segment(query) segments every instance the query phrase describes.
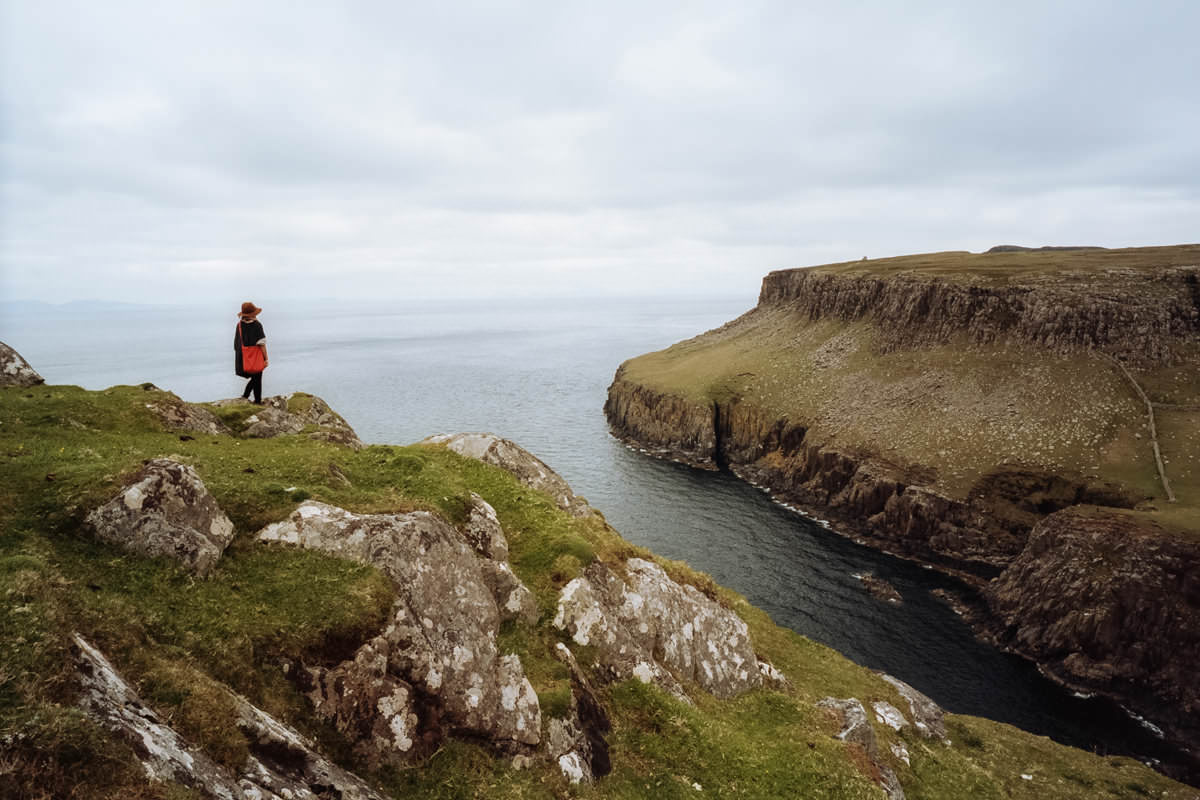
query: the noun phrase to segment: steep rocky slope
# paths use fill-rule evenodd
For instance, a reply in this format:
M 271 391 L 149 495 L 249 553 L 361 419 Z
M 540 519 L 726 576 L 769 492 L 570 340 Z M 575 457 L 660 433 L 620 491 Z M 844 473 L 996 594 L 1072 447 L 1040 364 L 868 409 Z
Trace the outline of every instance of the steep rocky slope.
M 775 272 L 765 278 L 757 307 L 719 329 L 621 365 L 604 409 L 614 434 L 648 453 L 709 469 L 726 468 L 773 493 L 779 500 L 837 522 L 836 527 L 878 547 L 941 567 L 980 587 L 1000 576 L 985 595 L 1000 643 L 1050 665 L 1064 681 L 1123 698 L 1197 745 L 1193 670 L 1198 602 L 1194 592 L 1179 591 L 1183 574 L 1200 570 L 1200 245 L 1178 247 L 1054 252 L 943 253 Z M 1082 506 L 1107 510 L 1076 518 L 1082 528 L 1124 530 L 1132 542 L 1175 542 L 1170 579 L 1139 582 L 1127 579 L 1150 561 L 1152 548 L 1129 546 L 1130 573 L 1100 569 L 1082 548 L 1073 551 L 1080 564 L 1054 569 L 1032 532 L 1048 514 Z M 1082 605 L 1111 594 L 1130 598 L 1126 606 L 1178 619 L 1158 627 L 1132 613 L 1109 615 L 1103 637 L 1089 630 L 1095 619 Z M 1021 620 L 1034 606 L 1040 609 L 1036 635 Z M 1092 583 L 1089 593 L 1080 593 L 1079 579 Z M 1088 653 L 1072 659 L 1069 644 Z
M 901 681 L 860 668 L 826 648 L 777 627 L 743 599 L 678 563 L 664 561 L 626 542 L 537 458 L 499 437 L 476 433 L 409 447 L 355 446 L 349 437 L 321 437 L 320 420 L 264 438 L 251 432 L 253 409 L 187 405 L 153 387 L 114 387 L 103 392 L 45 386 L 0 389 L 0 525 L 0 787 L 5 798 L 123 798 L 663 797 L 993 798 L 1196 797 L 1196 792 L 1130 760 L 1083 753 L 987 720 L 946 714 Z M 485 462 L 503 454 L 505 470 Z

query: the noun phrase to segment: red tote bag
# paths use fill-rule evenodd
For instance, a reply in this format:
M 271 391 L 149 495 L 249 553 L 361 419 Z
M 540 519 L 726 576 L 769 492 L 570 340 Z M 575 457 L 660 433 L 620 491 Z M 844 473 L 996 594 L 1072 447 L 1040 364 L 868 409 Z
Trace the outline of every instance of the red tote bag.
M 243 344 L 241 346 L 243 372 L 247 374 L 257 374 L 262 372 L 265 368 L 265 358 L 263 349 L 257 345 L 247 346 Z M 241 323 L 239 322 L 237 327 L 239 342 L 241 341 Z

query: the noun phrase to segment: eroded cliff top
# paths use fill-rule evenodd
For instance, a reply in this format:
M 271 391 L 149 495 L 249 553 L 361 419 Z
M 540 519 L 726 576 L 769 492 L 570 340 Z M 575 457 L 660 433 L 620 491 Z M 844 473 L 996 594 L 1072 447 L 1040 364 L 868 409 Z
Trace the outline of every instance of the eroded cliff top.
M 1167 269 L 1182 268 L 1200 269 L 1200 243 L 1165 246 L 1109 249 L 1101 248 L 1038 249 L 977 253 L 965 251 L 950 251 L 851 261 L 772 271 L 767 279 L 798 273 L 809 273 L 886 278 L 937 279 L 971 286 L 991 286 L 1053 282 L 1101 285 L 1109 283 L 1118 285 L 1133 277 Z

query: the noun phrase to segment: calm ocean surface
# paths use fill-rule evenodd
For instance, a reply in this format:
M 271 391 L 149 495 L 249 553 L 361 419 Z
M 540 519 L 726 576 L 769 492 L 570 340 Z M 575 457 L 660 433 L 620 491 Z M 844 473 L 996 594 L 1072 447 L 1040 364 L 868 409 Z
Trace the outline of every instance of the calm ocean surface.
M 781 624 L 837 649 L 859 663 L 901 677 L 952 711 L 990 717 L 1087 749 L 1170 759 L 1150 732 L 1109 703 L 1075 697 L 1045 680 L 1029 664 L 979 643 L 951 610 L 930 596 L 930 589 L 955 585 L 948 578 L 858 545 L 772 503 L 765 495 L 727 475 L 707 473 L 635 454 L 608 435 L 602 409 L 607 387 L 620 361 L 714 328 L 754 306 L 754 295 L 730 298 L 426 303 L 394 308 L 285 310 L 259 297 L 272 363 L 263 381 L 266 395 L 304 390 L 324 397 L 370 443 L 406 444 L 441 432 L 488 431 L 513 439 L 554 467 L 628 539 L 670 558 L 681 559 L 741 592 Z M 75 307 L 0 308 L 0 339 L 19 350 L 50 383 L 75 384 L 91 389 L 150 381 L 193 402 L 236 396 L 244 384 L 232 374 L 232 309 Z M 906 601 L 897 608 L 871 597 L 852 575 L 872 571 L 898 589 Z

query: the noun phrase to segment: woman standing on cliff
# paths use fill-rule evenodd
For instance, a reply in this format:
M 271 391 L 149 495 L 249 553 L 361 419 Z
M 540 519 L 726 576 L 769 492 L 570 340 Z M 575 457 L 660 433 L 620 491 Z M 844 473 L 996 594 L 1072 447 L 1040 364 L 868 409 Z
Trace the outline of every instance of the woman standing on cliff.
M 265 335 L 262 324 L 256 318 L 262 310 L 248 301 L 242 304 L 235 333 L 234 347 L 235 351 L 235 371 L 237 375 L 249 379 L 242 395 L 247 400 L 253 391 L 255 404 L 262 404 L 262 374 L 268 364 Z

